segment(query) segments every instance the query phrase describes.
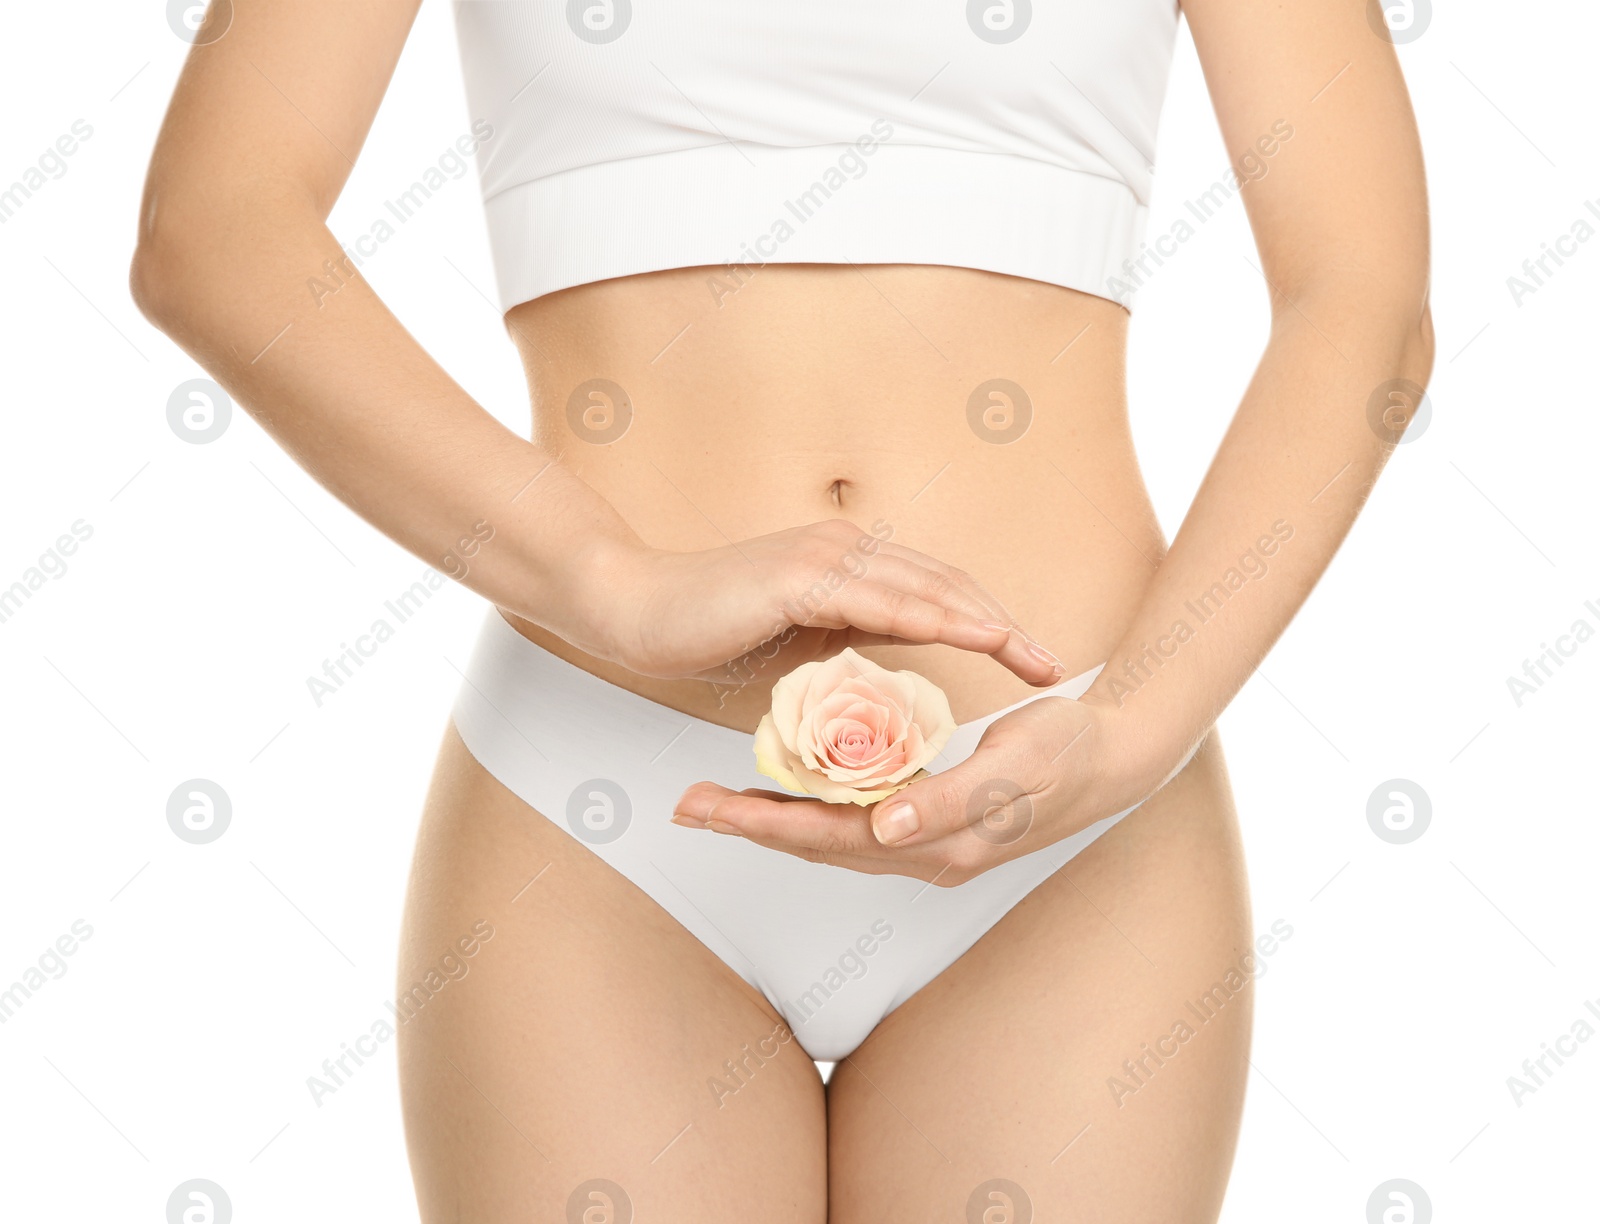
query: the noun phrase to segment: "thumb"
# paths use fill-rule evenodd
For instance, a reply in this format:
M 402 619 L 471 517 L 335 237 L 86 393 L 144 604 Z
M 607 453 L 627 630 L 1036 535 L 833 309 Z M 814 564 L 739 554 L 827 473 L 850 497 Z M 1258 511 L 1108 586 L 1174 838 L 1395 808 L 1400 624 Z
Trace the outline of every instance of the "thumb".
M 994 845 L 1009 845 L 1025 836 L 1033 823 L 1033 795 L 1037 789 L 1017 754 L 999 745 L 981 745 L 968 759 L 948 770 L 928 776 L 880 802 L 871 813 L 874 836 L 882 845 L 907 846 L 929 842 L 966 829 Z

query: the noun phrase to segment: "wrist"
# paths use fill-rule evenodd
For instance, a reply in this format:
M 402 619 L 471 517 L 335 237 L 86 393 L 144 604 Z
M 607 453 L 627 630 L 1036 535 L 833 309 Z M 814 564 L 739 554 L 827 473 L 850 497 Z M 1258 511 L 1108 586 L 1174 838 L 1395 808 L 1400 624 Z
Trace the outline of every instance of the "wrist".
M 1138 718 L 1113 699 L 1091 691 L 1078 699 L 1094 711 L 1097 727 L 1098 753 L 1097 782 L 1103 794 L 1102 805 L 1109 812 L 1121 811 L 1144 801 L 1169 780 L 1184 760 L 1189 745 L 1177 746 L 1163 736 L 1144 710 Z
M 587 654 L 610 661 L 624 662 L 630 637 L 637 635 L 637 619 L 625 616 L 629 590 L 638 590 L 638 583 L 627 575 L 637 567 L 637 556 L 651 551 L 623 525 L 601 522 L 572 523 L 569 516 L 559 514 L 535 516 L 525 513 L 496 535 L 492 549 L 485 549 L 463 582 L 500 608 L 558 637 Z
M 643 591 L 648 590 L 642 573 L 657 552 L 630 532 L 607 532 L 595 530 L 576 542 L 561 562 L 539 585 L 546 591 L 553 614 L 547 627 L 589 654 L 632 669 L 641 648 Z

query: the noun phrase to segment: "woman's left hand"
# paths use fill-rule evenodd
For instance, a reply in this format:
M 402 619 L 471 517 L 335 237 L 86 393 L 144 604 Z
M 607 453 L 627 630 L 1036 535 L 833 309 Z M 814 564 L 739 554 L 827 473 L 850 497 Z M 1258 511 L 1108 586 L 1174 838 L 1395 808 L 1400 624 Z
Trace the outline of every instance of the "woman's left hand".
M 953 768 L 927 776 L 869 808 L 758 788 L 736 791 L 705 781 L 689 787 L 676 805 L 673 823 L 738 836 L 805 859 L 873 874 L 904 874 L 944 886 L 958 885 L 993 867 L 1056 842 L 1143 800 L 1148 792 L 1127 765 L 1118 716 L 1110 707 L 1059 697 L 1043 697 L 997 719 L 985 731 L 973 755 Z

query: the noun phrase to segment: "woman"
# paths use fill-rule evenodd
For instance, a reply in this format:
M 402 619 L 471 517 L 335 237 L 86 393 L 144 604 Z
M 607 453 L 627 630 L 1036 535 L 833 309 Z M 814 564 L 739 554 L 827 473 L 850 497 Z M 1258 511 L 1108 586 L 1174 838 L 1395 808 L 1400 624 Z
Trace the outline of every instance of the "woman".
M 1215 1220 L 1227 1182 L 1245 1085 L 1254 951 L 1236 823 L 1213 723 L 1304 600 L 1355 518 L 1431 368 L 1425 192 L 1417 138 L 1394 52 L 1356 0 L 1192 0 L 1184 5 L 1256 236 L 1274 318 L 1264 358 L 1170 549 L 1142 485 L 1124 409 L 1125 291 L 1161 254 L 1141 240 L 1157 119 L 1179 13 L 1169 0 L 850 6 L 467 2 L 456 13 L 501 299 L 533 393 L 533 440 L 514 435 L 468 397 L 385 310 L 324 225 L 390 78 L 417 4 L 240 0 L 201 30 L 152 158 L 132 282 L 140 308 L 206 366 L 316 478 L 379 528 L 493 603 L 438 763 L 419 838 L 403 938 L 401 1071 L 408 1139 L 423 1220 L 883 1221 L 1060 1218 Z M 940 685 L 960 726 L 927 777 L 865 806 L 787 794 L 755 774 L 751 739 L 781 677 L 845 650 Z M 440 954 L 473 970 L 438 990 Z

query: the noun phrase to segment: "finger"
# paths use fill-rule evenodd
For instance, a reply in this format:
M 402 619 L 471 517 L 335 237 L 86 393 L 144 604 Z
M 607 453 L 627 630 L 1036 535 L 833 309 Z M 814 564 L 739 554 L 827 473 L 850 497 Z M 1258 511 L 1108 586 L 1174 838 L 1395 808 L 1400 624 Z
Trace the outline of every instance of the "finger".
M 999 650 L 990 652 L 993 658 L 1003 666 L 1036 687 L 1050 687 L 1060 683 L 1066 678 L 1065 668 L 1058 657 L 1041 644 L 1026 635 L 1024 631 L 1014 628 L 1007 641 Z
M 951 866 L 884 852 L 881 847 L 878 856 L 831 853 L 764 838 L 746 838 L 766 849 L 786 854 L 807 862 L 842 868 L 860 873 L 880 876 L 895 875 L 921 880 L 925 883 L 933 884 L 948 876 L 947 885 L 959 881 L 949 874 L 952 870 Z
M 865 808 L 854 804 L 830 804 L 821 800 L 755 788 L 737 792 L 707 781 L 690 787 L 675 807 L 676 812 L 712 825 L 724 824 L 747 836 L 779 839 L 822 850 L 852 853 L 883 850 L 871 833 Z
M 1011 620 L 1001 607 L 997 612 L 992 605 L 995 601 L 985 599 L 971 589 L 970 580 L 963 582 L 961 573 L 930 558 L 925 560 L 917 556 L 903 556 L 898 553 L 881 553 L 872 558 L 865 569 L 853 576 L 857 580 L 894 588 L 974 619 L 1011 627 Z
M 1005 736 L 990 738 L 988 733 L 973 754 L 958 765 L 920 780 L 875 805 L 869 820 L 875 841 L 898 852 L 909 850 L 932 854 L 946 838 L 974 836 L 1009 858 L 1032 835 L 1035 797 L 1042 789 L 1034 763 L 1005 742 Z
M 798 799 L 798 797 L 788 792 L 758 788 L 751 788 L 738 792 L 710 781 L 702 781 L 687 788 L 674 806 L 674 816 L 685 816 L 697 822 L 704 823 L 714 805 L 725 797 L 737 794 L 760 797 L 775 802 Z
M 737 690 L 746 685 L 788 670 L 803 663 L 829 657 L 847 645 L 879 644 L 875 642 L 857 642 L 849 631 L 817 625 L 791 625 L 786 630 L 732 658 L 694 672 L 688 678 L 706 680 L 718 689 Z M 783 661 L 781 667 L 771 671 L 780 657 Z M 839 641 L 842 631 L 847 640 Z
M 1043 688 L 1063 680 L 1066 672 L 1056 657 L 1017 626 L 1001 602 L 965 572 L 921 551 L 889 542 L 879 542 L 863 570 L 834 591 L 817 586 L 790 592 L 785 607 L 799 606 L 806 614 L 792 623 L 858 629 L 901 644 L 943 644 L 989 655 L 1030 684 Z
M 1016 624 L 1000 599 L 985 588 L 968 572 L 921 551 L 886 541 L 879 549 L 879 553 L 901 557 L 939 573 L 952 580 L 973 599 L 984 606 L 986 617 L 1008 624 Z
M 1027 682 L 1040 687 L 1060 683 L 1066 672 L 1056 657 L 1009 626 L 998 622 L 988 622 L 922 597 L 903 588 L 863 578 L 841 588 L 813 622 L 853 628 L 911 644 L 942 644 L 989 655 Z
M 812 612 L 806 623 L 834 629 L 861 631 L 904 644 L 943 643 L 986 654 L 1004 648 L 1011 633 L 1010 626 L 930 600 L 915 589 L 923 583 L 906 581 L 904 573 L 885 573 L 884 580 L 859 578 L 836 591 L 828 603 Z
M 985 607 L 985 619 L 1008 625 L 1024 640 L 1021 644 L 1024 649 L 1029 645 L 1039 645 L 1037 639 L 1017 622 L 1000 599 L 987 589 L 971 574 L 957 567 L 951 566 L 932 556 L 904 546 L 887 542 L 880 546 L 880 551 L 903 557 L 935 571 L 956 584 L 969 598 Z
M 1001 601 L 969 573 L 918 550 L 886 542 L 880 546 L 880 552 L 893 552 L 940 572 L 987 609 L 987 619 L 1011 626 L 1013 634 L 1001 651 L 992 651 L 998 662 L 1031 683 L 1054 684 L 1060 680 L 1035 680 L 1017 667 L 1023 658 L 1032 658 L 1051 666 L 1059 666 L 1059 659 L 1013 618 Z
M 914 641 L 891 634 L 873 632 L 845 622 L 841 627 L 826 627 L 815 625 L 799 628 L 784 644 L 786 668 L 792 668 L 802 662 L 831 657 L 846 646 L 858 649 L 874 646 L 899 646 L 928 644 L 921 640 Z M 741 674 L 725 663 L 718 667 L 705 669 L 695 676 L 723 686 L 738 687 L 753 677 L 748 673 Z M 1022 677 L 1038 687 L 1049 687 L 1062 681 L 1055 669 L 1061 665 L 1055 661 L 1041 679 L 1030 674 Z M 1055 656 L 1035 655 L 1041 663 Z M 1013 638 L 1020 638 L 1020 631 L 1014 631 Z M 993 657 L 1001 652 L 986 652 Z
M 893 544 L 883 544 L 879 550 L 914 565 L 913 582 L 920 581 L 922 586 L 900 587 L 919 597 L 949 607 L 967 610 L 982 608 L 978 616 L 981 623 L 1006 625 L 1012 631 L 999 650 L 985 650 L 1010 670 L 1032 683 L 1046 685 L 1057 683 L 1065 674 L 1056 675 L 1054 669 L 1061 666 L 1058 659 L 1016 622 L 999 599 L 989 592 L 969 573 L 916 550 Z M 876 571 L 870 576 L 875 580 L 886 581 L 886 575 Z
M 842 867 L 866 874 L 897 874 L 934 882 L 950 867 L 882 847 L 871 834 L 864 809 L 852 804 L 833 804 L 755 788 L 736 792 L 709 782 L 691 786 L 677 806 L 674 821 L 739 836 L 760 845 L 807 861 Z

